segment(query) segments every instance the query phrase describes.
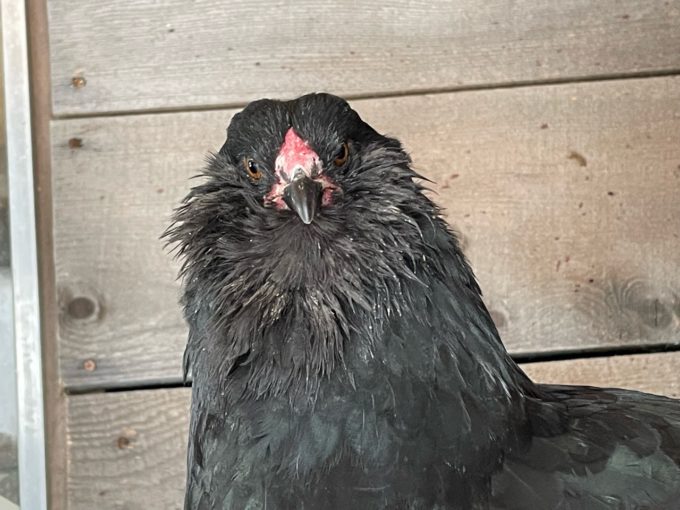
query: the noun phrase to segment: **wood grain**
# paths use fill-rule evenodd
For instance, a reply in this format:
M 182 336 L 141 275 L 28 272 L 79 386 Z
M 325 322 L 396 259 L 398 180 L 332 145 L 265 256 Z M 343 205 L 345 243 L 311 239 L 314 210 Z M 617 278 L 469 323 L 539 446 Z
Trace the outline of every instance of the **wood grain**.
M 526 363 L 521 365 L 524 371 L 535 381 L 554 384 L 574 384 L 628 389 L 663 395 L 674 398 L 680 398 L 680 352 L 614 356 L 546 362 Z
M 221 143 L 230 112 L 212 112 L 203 114 L 180 114 L 58 122 L 53 124 L 54 234 L 56 275 L 59 312 L 58 330 L 61 372 L 67 387 L 103 386 L 178 381 L 181 375 L 180 362 L 185 340 L 185 328 L 178 303 L 177 267 L 159 237 L 167 226 L 173 208 L 191 185 L 189 178 L 201 169 L 206 154 Z M 78 148 L 72 149 L 74 139 L 80 140 Z
M 137 0 L 102 4 L 96 0 L 48 0 L 50 49 L 54 114 L 60 115 L 240 104 L 262 96 L 291 97 L 317 89 L 350 96 L 377 95 L 548 80 L 674 72 L 680 69 L 680 0 L 603 0 L 529 1 L 422 1 L 392 0 L 385 2 L 338 0 L 330 2 L 307 0 L 285 3 L 262 0 Z
M 69 465 L 67 493 L 69 510 L 111 509 L 142 510 L 181 509 L 185 471 L 185 449 L 188 421 L 189 389 L 141 391 L 69 396 Z M 626 388 L 658 393 L 676 397 L 680 396 L 680 352 L 670 353 L 600 358 L 529 364 L 523 366 L 533 378 L 543 382 L 584 384 Z
M 135 510 L 168 509 L 181 509 L 185 482 L 185 454 L 188 430 L 189 389 L 175 389 L 82 395 L 69 397 L 67 504 L 68 510 L 115 509 Z
M 57 329 L 56 282 L 54 265 L 52 181 L 50 130 L 51 106 L 51 91 L 47 5 L 44 0 L 26 0 L 27 28 L 30 72 L 31 122 L 33 145 L 33 165 L 36 200 L 36 228 L 38 247 L 38 269 L 40 281 L 40 313 L 42 344 L 43 387 L 45 429 L 48 510 L 66 510 L 66 478 L 67 456 L 66 434 L 67 408 L 59 366 L 59 349 L 57 339 Z
M 669 77 L 354 101 L 353 105 L 369 123 L 402 139 L 422 173 L 437 182 L 435 196 L 462 237 L 504 341 L 514 354 L 680 342 L 680 152 L 680 78 Z M 191 184 L 187 179 L 200 169 L 206 151 L 220 147 L 232 110 L 69 120 L 52 123 L 56 279 L 60 310 L 59 337 L 61 372 L 66 385 L 73 389 L 179 380 L 185 332 L 177 303 L 176 267 L 158 240 L 172 209 Z

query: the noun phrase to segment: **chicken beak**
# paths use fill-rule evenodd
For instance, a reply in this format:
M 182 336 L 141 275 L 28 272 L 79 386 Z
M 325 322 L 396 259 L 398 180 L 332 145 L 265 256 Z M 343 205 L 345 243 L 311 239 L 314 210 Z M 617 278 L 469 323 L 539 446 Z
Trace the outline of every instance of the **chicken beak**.
M 313 220 L 318 209 L 323 189 L 322 184 L 302 174 L 285 187 L 283 193 L 283 200 L 290 209 L 296 212 L 304 224 L 310 224 Z

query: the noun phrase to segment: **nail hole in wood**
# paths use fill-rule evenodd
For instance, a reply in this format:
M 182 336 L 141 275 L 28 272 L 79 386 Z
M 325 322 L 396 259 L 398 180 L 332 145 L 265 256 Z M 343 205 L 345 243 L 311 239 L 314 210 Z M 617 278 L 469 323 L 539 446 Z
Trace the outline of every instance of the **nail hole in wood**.
M 77 137 L 73 137 L 68 140 L 68 145 L 70 149 L 77 149 L 82 147 L 83 146 L 82 139 Z
M 89 372 L 92 372 L 96 370 L 96 362 L 92 359 L 88 359 L 83 362 L 83 369 Z
M 87 82 L 84 76 L 77 75 L 72 77 L 71 84 L 73 87 L 79 89 L 84 87 L 87 83 Z

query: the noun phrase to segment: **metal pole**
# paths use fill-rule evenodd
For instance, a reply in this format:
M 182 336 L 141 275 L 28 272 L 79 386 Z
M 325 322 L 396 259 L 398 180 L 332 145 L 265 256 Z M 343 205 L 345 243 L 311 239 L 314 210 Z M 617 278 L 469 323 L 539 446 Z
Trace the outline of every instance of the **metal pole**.
M 10 233 L 17 377 L 18 423 L 18 451 L 20 502 L 22 510 L 43 510 L 47 508 L 44 420 L 38 280 L 30 111 L 28 58 L 25 4 L 23 0 L 0 0 L 0 16 L 2 20 L 2 30 L 8 169 Z

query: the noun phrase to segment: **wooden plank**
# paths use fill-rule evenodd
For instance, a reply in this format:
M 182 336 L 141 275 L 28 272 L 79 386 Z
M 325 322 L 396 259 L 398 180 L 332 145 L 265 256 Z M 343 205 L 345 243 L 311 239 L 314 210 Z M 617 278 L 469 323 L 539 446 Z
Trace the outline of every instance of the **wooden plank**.
M 191 184 L 187 179 L 201 169 L 206 152 L 220 146 L 230 112 L 199 113 L 59 122 L 52 124 L 53 153 L 55 266 L 59 309 L 58 342 L 62 377 L 68 387 L 120 384 L 136 384 L 142 381 L 178 381 L 181 375 L 180 362 L 186 335 L 178 300 L 177 268 L 159 238 L 168 224 L 172 210 Z
M 188 428 L 190 389 L 178 389 L 95 394 L 69 397 L 67 503 L 68 510 L 115 509 L 138 510 L 155 509 L 181 509 L 185 482 L 185 456 Z
M 354 106 L 378 129 L 399 136 L 411 151 L 417 168 L 437 183 L 437 199 L 446 209 L 448 219 L 459 229 L 489 305 L 509 349 L 516 354 L 680 341 L 680 200 L 680 79 L 670 77 L 355 101 Z M 137 384 L 144 381 L 178 380 L 185 332 L 177 302 L 176 268 L 158 240 L 173 207 L 191 184 L 186 179 L 197 172 L 207 151 L 220 147 L 231 110 L 127 117 L 97 118 L 54 122 L 52 131 L 53 149 L 56 275 L 60 306 L 59 337 L 61 372 L 67 387 Z
M 96 394 L 69 397 L 69 439 L 68 510 L 89 510 L 93 508 L 103 510 L 124 508 L 128 510 L 181 509 L 185 470 L 185 449 L 188 421 L 189 389 L 179 389 Z M 585 384 L 634 389 L 676 397 L 680 397 L 680 352 L 600 358 L 528 364 L 523 366 L 533 377 L 543 382 Z
M 629 389 L 668 396 L 674 398 L 680 398 L 680 352 L 630 355 L 531 363 L 522 364 L 522 368 L 533 380 L 545 383 L 560 384 L 575 384 Z
M 49 510 L 66 510 L 66 467 L 67 457 L 66 434 L 66 400 L 59 371 L 59 352 L 57 338 L 57 322 L 56 283 L 54 266 L 52 189 L 50 129 L 51 107 L 51 96 L 47 5 L 44 0 L 25 0 L 26 8 L 30 74 L 31 78 L 31 123 L 33 143 L 33 155 L 34 181 L 36 196 L 36 224 L 38 248 L 38 269 L 40 280 L 40 318 L 41 322 L 44 413 L 46 447 L 47 493 Z
M 667 73 L 680 70 L 680 0 L 623 0 L 513 1 L 438 0 L 433 2 L 398 0 L 386 2 L 338 0 L 331 2 L 305 0 L 284 4 L 267 0 L 162 0 L 139 0 L 102 4 L 96 0 L 49 0 L 50 48 L 54 113 L 60 115 L 240 104 L 262 96 L 291 97 L 317 89 L 354 97 L 535 81 L 633 74 Z

